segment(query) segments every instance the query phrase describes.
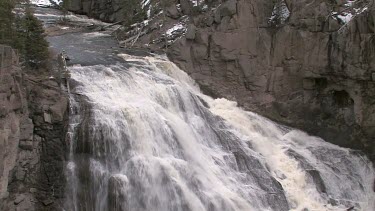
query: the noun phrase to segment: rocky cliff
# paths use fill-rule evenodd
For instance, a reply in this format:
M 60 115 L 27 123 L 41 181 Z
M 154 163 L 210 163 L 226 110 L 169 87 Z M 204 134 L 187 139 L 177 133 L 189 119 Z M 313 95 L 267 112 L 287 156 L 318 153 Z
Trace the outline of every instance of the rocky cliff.
M 56 210 L 63 195 L 65 177 L 63 169 L 65 157 L 64 128 L 64 117 L 66 116 L 67 100 L 66 94 L 62 92 L 54 79 L 50 79 L 40 72 L 28 72 L 21 69 L 16 52 L 11 47 L 0 45 L 0 168 L 0 210 Z
M 196 1 L 184 0 L 155 0 L 153 1 L 141 1 L 140 7 L 144 9 L 148 20 L 124 28 L 116 34 L 128 46 L 139 46 L 151 48 L 167 48 L 168 56 L 198 82 L 202 90 L 214 97 L 225 97 L 236 101 L 244 108 L 255 111 L 276 121 L 304 130 L 341 146 L 364 150 L 374 158 L 375 148 L 375 42 L 374 36 L 375 16 L 375 6 L 372 0 L 277 0 L 273 1 L 253 0 L 201 0 Z M 127 8 L 122 8 L 118 1 L 75 1 L 73 11 L 79 11 L 107 21 L 119 21 Z
M 201 86 L 203 90 L 217 97 L 226 97 L 234 100 L 247 109 L 255 111 L 276 121 L 304 130 L 341 146 L 364 149 L 374 157 L 375 149 L 375 37 L 374 31 L 375 21 L 375 7 L 373 2 L 357 1 L 298 0 L 268 1 L 228 0 L 218 5 L 216 9 L 193 17 L 186 33 L 186 37 L 175 42 L 169 53 L 170 57 L 192 76 Z
M 20 148 L 32 148 L 32 140 L 33 128 L 34 126 L 29 116 L 26 99 L 26 94 L 22 84 L 22 78 L 17 56 L 11 48 L 3 46 L 0 46 L 1 65 L 0 74 L 1 83 L 0 90 L 0 161 L 0 197 L 3 198 L 9 196 L 8 187 L 9 179 L 11 171 L 17 164 L 17 155 Z

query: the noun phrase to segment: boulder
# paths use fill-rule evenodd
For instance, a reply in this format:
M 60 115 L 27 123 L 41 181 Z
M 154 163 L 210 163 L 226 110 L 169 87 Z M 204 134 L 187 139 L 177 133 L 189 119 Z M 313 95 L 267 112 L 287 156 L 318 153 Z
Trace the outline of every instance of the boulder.
M 190 40 L 194 40 L 195 39 L 196 31 L 196 26 L 192 24 L 189 24 L 187 28 L 186 36 L 185 34 L 186 39 Z
M 220 16 L 223 17 L 227 16 L 231 16 L 237 13 L 237 1 L 235 0 L 229 0 L 220 5 L 220 7 L 218 9 L 220 13 Z

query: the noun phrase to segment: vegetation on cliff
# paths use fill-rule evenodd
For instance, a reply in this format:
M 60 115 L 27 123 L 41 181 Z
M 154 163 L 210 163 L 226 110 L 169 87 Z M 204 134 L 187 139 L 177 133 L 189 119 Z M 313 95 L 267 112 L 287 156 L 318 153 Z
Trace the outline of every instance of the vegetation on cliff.
M 14 13 L 13 15 L 12 11 L 14 8 L 15 4 L 15 0 L 4 0 L 0 1 L 0 43 L 10 45 L 14 47 L 18 40 L 13 38 L 17 37 L 17 32 L 15 28 L 16 19 Z
M 24 61 L 24 65 L 30 68 L 42 68 L 46 66 L 46 61 L 48 57 L 48 43 L 45 39 L 44 30 L 42 25 L 40 21 L 34 16 L 31 8 L 26 4 L 25 13 L 14 13 L 13 11 L 17 3 L 26 3 L 19 0 L 2 0 L 0 3 L 0 44 L 5 44 L 11 46 L 19 51 L 21 57 Z
M 21 33 L 25 42 L 25 44 L 23 48 L 25 61 L 26 61 L 28 66 L 35 68 L 44 66 L 48 57 L 48 43 L 45 39 L 44 31 L 43 27 L 41 23 L 32 13 L 30 9 L 27 9 L 22 21 L 23 25 L 23 33 Z

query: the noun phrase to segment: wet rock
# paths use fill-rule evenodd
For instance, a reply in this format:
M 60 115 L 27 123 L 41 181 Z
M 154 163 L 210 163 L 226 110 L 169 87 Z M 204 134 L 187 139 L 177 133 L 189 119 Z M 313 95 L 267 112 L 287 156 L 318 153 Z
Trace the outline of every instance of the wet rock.
M 326 187 L 322 178 L 319 172 L 320 171 L 314 170 L 307 170 L 308 173 L 310 177 L 315 185 L 315 188 L 316 186 L 318 192 L 321 193 L 327 193 L 326 188 Z
M 319 172 L 315 169 L 314 168 L 303 156 L 299 154 L 295 151 L 291 149 L 288 149 L 287 154 L 292 157 L 298 161 L 300 166 L 305 170 L 306 170 L 309 182 L 310 182 L 316 185 L 315 186 L 318 192 L 322 194 L 325 193 L 327 193 L 326 186 Z

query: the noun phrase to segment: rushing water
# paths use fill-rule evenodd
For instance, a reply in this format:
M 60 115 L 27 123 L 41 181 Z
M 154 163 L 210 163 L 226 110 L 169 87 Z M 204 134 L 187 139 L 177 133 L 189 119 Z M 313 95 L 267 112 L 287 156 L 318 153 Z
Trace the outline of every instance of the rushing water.
M 373 191 L 374 171 L 371 163 L 359 153 L 327 143 L 316 137 L 309 136 L 303 132 L 279 125 L 254 113 L 245 111 L 237 107 L 235 102 L 224 99 L 213 99 L 202 94 L 192 80 L 183 72 L 165 58 L 160 56 L 150 57 L 121 56 L 128 62 L 109 66 L 98 65 L 81 67 L 77 66 L 70 67 L 71 75 L 71 107 L 69 140 L 71 144 L 70 161 L 67 166 L 68 183 L 65 210 L 105 211 L 110 210 L 141 211 L 200 211 L 303 210 L 362 210 L 367 211 L 374 210 L 375 195 Z

